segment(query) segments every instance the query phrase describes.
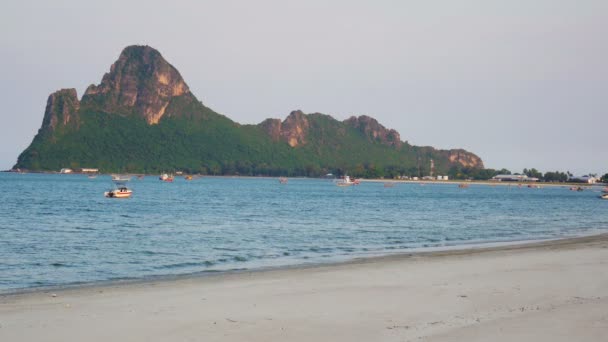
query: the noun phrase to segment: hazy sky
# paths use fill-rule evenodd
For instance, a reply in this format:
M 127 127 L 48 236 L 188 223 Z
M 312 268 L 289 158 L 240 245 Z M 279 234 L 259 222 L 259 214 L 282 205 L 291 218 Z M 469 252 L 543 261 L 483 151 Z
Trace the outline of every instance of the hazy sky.
M 20 152 L 27 147 L 40 127 L 48 95 L 59 88 L 76 88 L 80 97 L 89 84 L 98 83 L 125 46 L 144 43 L 157 49 L 179 70 L 195 95 L 206 105 L 240 123 L 258 123 L 267 117 L 284 118 L 292 109 L 329 114 L 341 120 L 353 115 L 367 114 L 400 132 L 402 139 L 417 145 L 429 145 L 441 148 L 465 148 L 480 155 L 487 167 L 517 170 L 534 167 L 542 171 L 567 169 L 575 173 L 608 173 L 607 129 L 608 125 L 608 0 L 508 0 L 501 1 L 483 0 L 285 1 L 6 1 L 0 12 L 0 60 L 2 67 L 0 129 L 0 169 L 11 168 Z

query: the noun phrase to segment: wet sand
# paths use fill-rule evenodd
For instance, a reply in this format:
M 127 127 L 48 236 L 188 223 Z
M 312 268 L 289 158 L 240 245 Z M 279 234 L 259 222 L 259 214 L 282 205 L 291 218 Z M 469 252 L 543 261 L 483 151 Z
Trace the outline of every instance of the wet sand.
M 0 296 L 0 341 L 515 341 L 604 341 L 608 333 L 608 234 L 594 236 L 520 245 L 409 254 L 366 259 L 341 264 L 273 270 L 122 284 L 114 284 Z

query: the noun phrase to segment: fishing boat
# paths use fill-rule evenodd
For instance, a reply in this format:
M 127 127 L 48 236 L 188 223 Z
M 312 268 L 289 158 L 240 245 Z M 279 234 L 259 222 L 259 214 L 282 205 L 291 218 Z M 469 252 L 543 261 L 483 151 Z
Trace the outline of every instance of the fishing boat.
M 131 177 L 129 176 L 113 174 L 111 177 L 113 182 L 120 182 L 122 183 L 130 181 Z
M 132 193 L 132 190 L 128 189 L 127 185 L 126 187 L 126 182 L 128 182 L 130 178 L 126 180 L 114 180 L 115 177 L 111 177 L 113 178 L 114 186 L 115 187 L 111 189 L 105 192 L 104 191 L 104 196 L 108 198 L 127 198 L 131 197 Z
M 345 187 L 354 185 L 358 185 L 360 182 L 359 180 L 355 180 L 350 178 L 349 176 L 345 175 L 340 179 L 336 181 L 336 185 L 341 187 Z
M 120 185 L 116 185 L 118 186 L 114 189 L 109 190 L 105 192 L 104 191 L 104 196 L 108 198 L 127 198 L 131 197 L 133 191 L 129 189 L 123 184 Z
M 160 175 L 159 180 L 166 182 L 173 182 L 174 178 L 175 177 L 171 174 L 164 173 Z

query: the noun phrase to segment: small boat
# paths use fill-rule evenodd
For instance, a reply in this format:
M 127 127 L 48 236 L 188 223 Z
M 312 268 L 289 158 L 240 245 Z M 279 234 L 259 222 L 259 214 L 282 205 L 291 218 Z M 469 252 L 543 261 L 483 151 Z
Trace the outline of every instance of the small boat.
M 166 182 L 173 182 L 174 178 L 174 177 L 171 173 L 171 175 L 165 173 L 160 175 L 159 180 Z
M 139 175 L 138 174 L 137 179 L 140 180 L 144 179 L 145 175 Z
M 469 186 L 469 184 L 465 183 L 461 183 L 457 186 L 460 188 L 468 188 Z
M 337 182 L 336 180 L 336 185 L 341 187 L 345 187 L 359 184 L 359 182 L 360 181 L 351 179 L 349 176 L 346 175 L 340 179 Z
M 94 179 L 98 176 L 96 174 L 92 174 L 87 176 L 89 177 L 87 178 L 92 179 Z
M 192 180 L 193 178 L 193 176 L 191 175 L 188 175 L 184 176 L 184 179 L 188 181 Z
M 580 187 L 570 187 L 570 190 L 573 191 L 584 191 L 584 189 L 583 188 L 579 186 Z
M 385 182 L 384 185 L 385 188 L 391 188 L 395 186 L 395 183 L 393 182 Z
M 108 198 L 127 198 L 131 197 L 133 191 L 129 189 L 123 184 L 120 185 L 117 185 L 117 187 L 108 191 L 104 192 L 104 196 Z
M 130 181 L 131 177 L 130 176 L 120 175 L 113 174 L 111 177 L 113 182 L 126 182 Z
M 605 199 L 608 200 L 608 193 L 604 193 L 606 194 L 602 194 L 600 197 L 601 199 Z
M 608 186 L 606 187 L 602 190 L 603 195 L 604 194 L 608 194 Z
M 285 177 L 280 177 L 279 179 L 279 183 L 282 184 L 286 184 L 288 183 L 288 179 Z

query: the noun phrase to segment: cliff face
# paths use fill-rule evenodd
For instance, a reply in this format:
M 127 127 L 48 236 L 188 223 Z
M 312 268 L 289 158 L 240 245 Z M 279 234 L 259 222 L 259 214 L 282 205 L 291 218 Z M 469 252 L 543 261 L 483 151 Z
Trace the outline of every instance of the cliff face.
M 464 167 L 471 168 L 484 168 L 484 165 L 481 159 L 476 155 L 467 151 L 460 149 L 453 149 L 448 151 L 448 160 L 452 163 L 459 164 Z
M 77 97 L 77 93 L 75 89 L 62 89 L 51 94 L 48 98 L 42 125 L 40 130 L 52 132 L 60 126 L 66 126 L 70 124 L 77 126 L 79 122 L 78 111 L 80 107 L 80 103 Z
M 360 131 L 371 141 L 377 141 L 389 146 L 397 147 L 398 148 L 402 146 L 402 142 L 399 133 L 395 130 L 386 128 L 375 119 L 364 115 L 357 117 L 353 116 L 344 121 L 346 124 Z
M 286 142 L 292 147 L 294 147 L 306 144 L 307 133 L 310 126 L 309 122 L 305 114 L 298 110 L 290 113 L 290 114 L 283 122 L 281 126 L 281 139 Z
M 292 147 L 303 146 L 307 141 L 307 136 L 310 124 L 306 114 L 299 110 L 291 112 L 283 122 L 278 119 L 268 119 L 261 123 L 260 125 L 264 131 L 268 134 L 273 141 L 284 141 Z
M 90 107 L 110 113 L 122 114 L 133 113 L 144 117 L 149 124 L 157 124 L 163 116 L 168 105 L 174 97 L 191 95 L 188 87 L 177 70 L 163 58 L 159 52 L 148 46 L 131 46 L 124 49 L 119 58 L 111 67 L 110 72 L 104 75 L 99 85 L 92 85 L 87 88 L 82 100 L 83 106 Z
M 259 125 L 264 131 L 272 140 L 272 141 L 277 142 L 281 140 L 281 133 L 282 123 L 280 119 L 266 119 L 266 120 L 259 124 Z

